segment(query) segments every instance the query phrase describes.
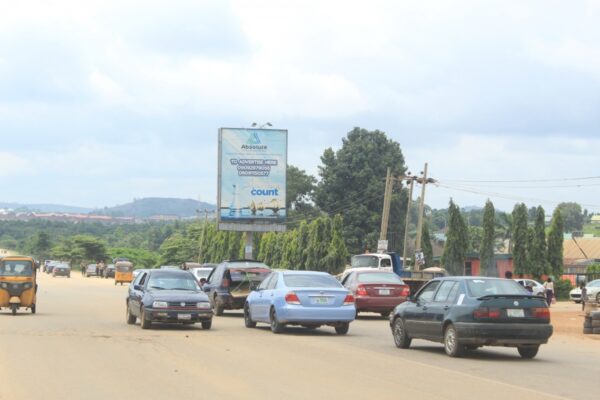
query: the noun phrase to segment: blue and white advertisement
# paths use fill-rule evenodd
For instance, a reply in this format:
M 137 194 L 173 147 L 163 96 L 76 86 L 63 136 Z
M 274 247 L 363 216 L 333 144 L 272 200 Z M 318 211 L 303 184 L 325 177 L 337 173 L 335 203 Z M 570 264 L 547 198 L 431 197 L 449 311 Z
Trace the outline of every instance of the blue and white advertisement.
M 287 158 L 287 130 L 262 129 L 220 128 L 219 133 L 219 220 L 223 222 L 260 223 L 284 223 L 286 216 L 286 180 Z

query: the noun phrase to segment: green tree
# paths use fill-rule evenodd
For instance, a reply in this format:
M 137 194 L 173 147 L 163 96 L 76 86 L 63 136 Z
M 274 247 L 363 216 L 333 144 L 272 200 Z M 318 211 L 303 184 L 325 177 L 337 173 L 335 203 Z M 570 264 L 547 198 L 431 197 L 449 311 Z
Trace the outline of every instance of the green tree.
M 527 207 L 522 203 L 515 205 L 512 215 L 513 227 L 512 237 L 513 245 L 513 253 L 514 272 L 519 275 L 526 274 L 528 269 L 527 262 L 528 225 L 528 218 Z
M 448 210 L 449 218 L 447 233 L 447 237 L 442 258 L 442 263 L 445 269 L 452 275 L 459 275 L 463 274 L 468 246 L 468 233 L 466 224 L 461 214 L 459 207 L 451 200 Z
M 325 260 L 324 260 L 327 255 L 331 238 L 329 233 L 331 232 L 329 219 L 324 217 L 320 217 L 309 225 L 309 234 L 308 251 L 305 269 L 310 270 L 327 271 Z
M 315 201 L 318 207 L 329 215 L 342 214 L 344 222 L 344 238 L 349 251 L 354 254 L 362 252 L 367 248 L 373 248 L 377 241 L 380 225 L 387 168 L 391 167 L 393 176 L 402 175 L 405 171 L 404 158 L 398 143 L 387 138 L 386 134 L 380 131 L 369 131 L 355 127 L 342 141 L 342 146 L 336 153 L 330 148 L 326 149 L 321 157 L 322 164 L 319 168 L 320 181 L 315 194 Z M 396 191 L 392 197 L 390 220 L 391 234 L 401 238 L 403 232 L 405 208 L 401 205 L 406 203 L 406 192 Z
M 325 256 L 326 271 L 332 274 L 336 274 L 342 272 L 344 268 L 349 255 L 348 251 L 345 244 L 342 236 L 343 228 L 343 218 L 338 213 L 331 222 L 331 240 L 328 247 L 326 258 Z
M 296 207 L 307 206 L 310 202 L 315 189 L 316 189 L 316 180 L 314 176 L 309 175 L 304 171 L 292 165 L 288 165 L 287 168 L 286 208 L 289 210 Z
M 34 255 L 38 260 L 48 259 L 52 248 L 52 244 L 50 236 L 47 232 L 43 231 L 38 232 L 32 237 L 27 246 L 30 253 Z
M 422 233 L 422 249 L 424 257 L 424 263 L 423 268 L 433 267 L 433 250 L 429 224 L 425 221 L 423 224 Z
M 127 258 L 133 263 L 136 268 L 154 268 L 159 266 L 159 254 L 148 250 L 136 248 L 108 248 L 108 254 L 110 259 L 119 258 Z
M 554 276 L 561 276 L 563 272 L 563 240 L 564 236 L 563 235 L 564 229 L 563 220 L 560 208 L 557 207 L 554 211 L 548 235 L 547 248 L 547 258 L 550 270 Z
M 483 232 L 481 244 L 479 248 L 479 252 L 481 261 L 481 270 L 485 276 L 497 276 L 497 270 L 494 259 L 495 237 L 495 211 L 493 203 L 488 199 L 485 205 L 483 215 Z
M 194 244 L 190 239 L 178 232 L 167 238 L 162 244 L 160 248 L 160 265 L 179 265 L 187 261 L 196 260 L 196 253 Z
M 474 253 L 478 252 L 481 246 L 483 239 L 483 228 L 479 226 L 467 226 L 469 242 L 467 251 L 470 253 Z
M 545 225 L 545 214 L 544 209 L 539 205 L 536 210 L 533 232 L 533 236 L 531 241 L 531 245 L 527 250 L 528 258 L 529 272 L 534 278 L 538 279 L 543 275 L 549 273 L 546 244 Z
M 559 209 L 563 219 L 563 228 L 565 232 L 581 231 L 583 228 L 584 217 L 582 211 L 582 207 L 578 203 L 572 202 L 563 202 L 556 207 Z

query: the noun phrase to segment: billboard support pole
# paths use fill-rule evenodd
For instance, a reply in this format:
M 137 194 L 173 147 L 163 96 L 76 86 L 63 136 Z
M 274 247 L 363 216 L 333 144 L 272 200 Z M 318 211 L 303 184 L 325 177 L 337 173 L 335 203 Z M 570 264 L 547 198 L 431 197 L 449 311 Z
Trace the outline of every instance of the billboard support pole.
M 245 236 L 246 240 L 245 241 L 245 245 L 244 258 L 248 260 L 253 259 L 254 259 L 253 254 L 253 252 L 254 232 L 250 231 L 246 231 L 248 232 L 245 232 Z

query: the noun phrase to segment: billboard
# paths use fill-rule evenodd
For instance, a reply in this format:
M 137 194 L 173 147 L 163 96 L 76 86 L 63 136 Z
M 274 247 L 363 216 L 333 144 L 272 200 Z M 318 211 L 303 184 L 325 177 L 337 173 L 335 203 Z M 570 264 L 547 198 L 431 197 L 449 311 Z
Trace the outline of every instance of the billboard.
M 221 128 L 219 132 L 219 176 L 218 199 L 218 215 L 220 229 L 253 231 L 280 230 L 267 226 L 273 224 L 284 224 L 287 215 L 286 204 L 287 135 L 287 130 L 267 129 Z

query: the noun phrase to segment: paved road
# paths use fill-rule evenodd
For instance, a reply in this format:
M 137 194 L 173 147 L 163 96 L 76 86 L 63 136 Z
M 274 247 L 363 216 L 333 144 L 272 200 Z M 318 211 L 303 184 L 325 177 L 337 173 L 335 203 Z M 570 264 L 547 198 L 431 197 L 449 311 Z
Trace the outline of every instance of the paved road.
M 556 398 L 597 399 L 600 388 L 600 342 L 556 335 L 533 361 L 520 360 L 515 349 L 482 349 L 463 359 L 451 359 L 445 356 L 441 346 L 416 340 L 410 350 L 399 350 L 394 347 L 386 321 L 375 317 L 364 317 L 353 323 L 347 336 L 337 336 L 331 327 L 311 332 L 298 328 L 281 335 L 273 335 L 267 328 L 245 329 L 240 313 L 215 318 L 212 329 L 206 332 L 199 327 L 162 326 L 147 332 L 126 324 L 124 313 L 126 287 L 115 287 L 110 279 L 82 278 L 76 272 L 71 279 L 41 276 L 37 314 L 10 315 L 4 310 L 0 312 L 0 400 L 36 399 L 161 399 L 254 399 L 399 399 L 547 399 Z

